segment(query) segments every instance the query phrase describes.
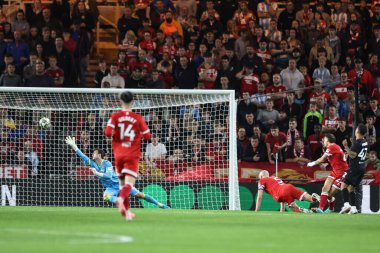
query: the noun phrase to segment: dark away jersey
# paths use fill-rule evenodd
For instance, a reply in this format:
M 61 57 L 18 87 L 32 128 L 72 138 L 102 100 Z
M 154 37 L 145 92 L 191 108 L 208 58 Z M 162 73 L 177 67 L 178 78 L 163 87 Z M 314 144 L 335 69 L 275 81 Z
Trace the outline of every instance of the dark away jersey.
M 349 166 L 350 170 L 356 171 L 357 170 L 365 170 L 365 162 L 368 149 L 368 144 L 366 140 L 364 139 L 360 139 L 362 140 L 356 140 L 353 144 L 351 148 L 351 151 L 355 152 L 357 155 L 354 159 L 349 158 Z

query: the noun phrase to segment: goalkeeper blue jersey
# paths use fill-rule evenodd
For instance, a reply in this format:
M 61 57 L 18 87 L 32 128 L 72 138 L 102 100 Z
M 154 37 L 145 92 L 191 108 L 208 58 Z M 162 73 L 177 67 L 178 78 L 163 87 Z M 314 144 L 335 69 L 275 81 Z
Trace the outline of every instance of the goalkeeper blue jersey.
M 95 161 L 91 160 L 88 156 L 84 155 L 79 149 L 75 153 L 84 161 L 86 165 L 96 169 L 97 172 L 103 173 L 103 176 L 101 177 L 96 176 L 99 180 L 102 185 L 106 188 L 110 188 L 119 189 L 119 183 L 118 178 L 116 174 L 113 169 L 112 163 L 111 162 L 107 160 L 103 160 L 101 164 L 98 165 Z

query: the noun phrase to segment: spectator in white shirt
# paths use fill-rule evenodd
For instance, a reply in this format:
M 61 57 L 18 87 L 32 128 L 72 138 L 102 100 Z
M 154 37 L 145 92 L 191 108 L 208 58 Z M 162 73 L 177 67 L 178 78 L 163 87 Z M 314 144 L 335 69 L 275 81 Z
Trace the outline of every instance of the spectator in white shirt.
M 157 167 L 156 161 L 165 159 L 167 152 L 165 145 L 159 142 L 160 138 L 157 134 L 153 134 L 151 138 L 151 143 L 147 144 L 146 149 L 145 156 L 145 160 L 148 166 L 148 167 L 152 169 Z
M 118 67 L 114 64 L 113 63 L 110 67 L 110 73 L 102 79 L 101 86 L 102 88 L 106 88 L 104 84 L 106 82 L 108 82 L 110 84 L 110 88 L 125 88 L 125 81 L 123 77 L 118 73 Z

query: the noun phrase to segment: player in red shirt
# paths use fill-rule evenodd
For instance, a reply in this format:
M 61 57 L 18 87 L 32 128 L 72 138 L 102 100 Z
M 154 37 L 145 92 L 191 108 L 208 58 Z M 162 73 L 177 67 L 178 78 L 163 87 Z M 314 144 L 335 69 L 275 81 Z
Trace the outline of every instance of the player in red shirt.
M 129 211 L 129 195 L 135 183 L 138 171 L 138 165 L 141 154 L 140 150 L 141 142 L 141 138 L 148 140 L 151 138 L 151 133 L 142 115 L 137 114 L 131 111 L 133 104 L 133 94 L 127 91 L 120 94 L 120 99 L 122 107 L 122 110 L 112 114 L 105 130 L 105 136 L 112 139 L 112 147 L 114 155 L 116 172 L 119 178 L 120 191 L 119 196 L 115 203 L 118 207 L 121 214 L 126 217 L 127 220 L 133 220 L 134 214 Z
M 319 164 L 324 162 L 327 159 L 330 164 L 332 171 L 325 181 L 324 185 L 322 189 L 319 206 L 320 207 L 315 210 L 319 213 L 324 213 L 324 209 L 329 197 L 330 199 L 329 209 L 326 210 L 325 213 L 329 213 L 334 207 L 335 202 L 333 197 L 337 192 L 340 188 L 340 182 L 345 172 L 349 167 L 347 163 L 345 155 L 340 146 L 335 143 L 336 140 L 334 134 L 326 134 L 323 140 L 323 145 L 326 149 L 325 153 L 320 158 L 315 161 L 311 162 L 307 164 L 308 167 L 312 167 Z
M 263 191 L 267 192 L 270 195 L 274 198 L 274 200 L 281 203 L 280 211 L 283 212 L 284 210 L 284 204 L 288 205 L 291 210 L 295 212 L 304 212 L 308 213 L 310 211 L 301 207 L 298 207 L 294 200 L 296 199 L 301 201 L 305 200 L 311 202 L 311 203 L 317 201 L 319 195 L 312 196 L 290 184 L 285 184 L 280 178 L 274 177 L 270 177 L 268 171 L 262 170 L 259 175 L 258 190 L 257 198 L 256 203 L 256 213 L 260 210 L 262 199 Z

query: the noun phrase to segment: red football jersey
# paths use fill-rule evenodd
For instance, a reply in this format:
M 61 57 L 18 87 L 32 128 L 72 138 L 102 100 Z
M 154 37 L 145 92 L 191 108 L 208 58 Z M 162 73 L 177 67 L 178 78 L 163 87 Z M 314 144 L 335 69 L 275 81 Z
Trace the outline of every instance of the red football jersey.
M 338 122 L 341 120 L 337 117 L 333 118 L 335 119 L 331 119 L 328 117 L 324 117 L 322 121 L 322 126 L 324 126 L 328 128 L 333 128 L 337 129 L 338 127 Z
M 247 92 L 251 95 L 250 96 L 257 93 L 257 86 L 260 80 L 258 75 L 254 73 L 251 74 L 246 76 L 245 75 L 242 79 L 241 77 L 241 87 L 240 89 L 243 94 L 243 92 Z
M 334 143 L 332 144 L 326 149 L 325 154 L 328 158 L 328 160 L 333 170 L 336 174 L 342 174 L 348 169 L 348 165 L 343 151 L 340 146 Z
M 150 139 L 151 136 L 150 131 L 143 117 L 139 114 L 137 114 L 129 110 L 122 110 L 112 114 L 105 130 L 105 134 L 108 138 L 112 136 L 112 147 L 116 161 L 120 157 L 129 157 L 137 159 L 140 159 L 141 154 L 140 150 L 141 142 L 141 138 Z
M 285 184 L 280 178 L 274 177 L 267 177 L 259 180 L 258 185 L 258 190 L 263 190 L 269 194 L 277 201 L 278 201 L 279 196 L 279 192 L 281 188 L 282 185 L 286 185 Z

